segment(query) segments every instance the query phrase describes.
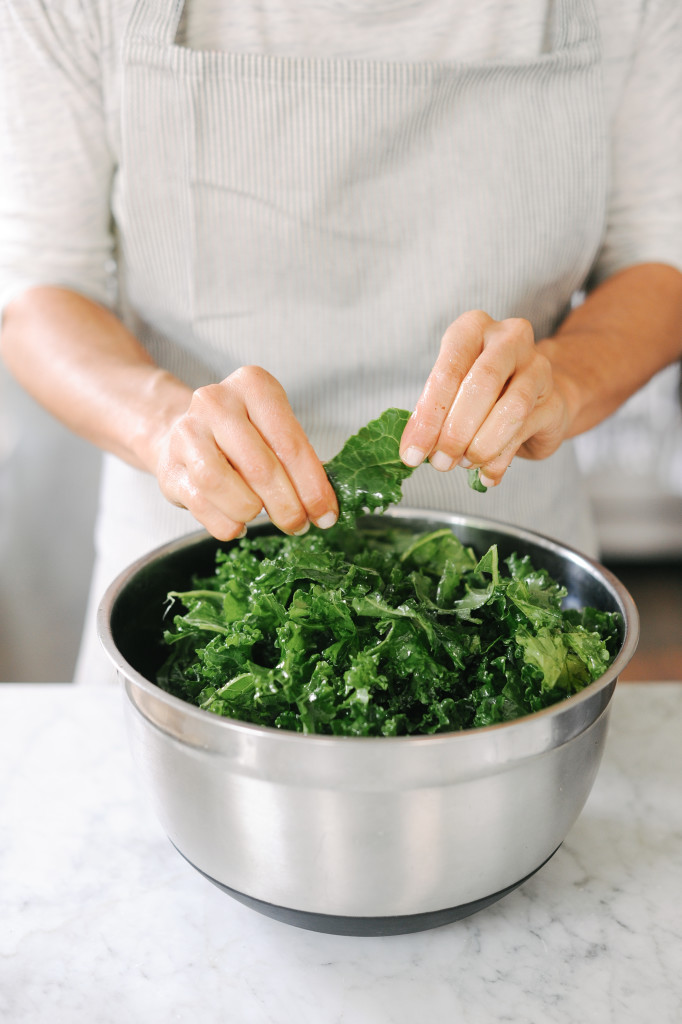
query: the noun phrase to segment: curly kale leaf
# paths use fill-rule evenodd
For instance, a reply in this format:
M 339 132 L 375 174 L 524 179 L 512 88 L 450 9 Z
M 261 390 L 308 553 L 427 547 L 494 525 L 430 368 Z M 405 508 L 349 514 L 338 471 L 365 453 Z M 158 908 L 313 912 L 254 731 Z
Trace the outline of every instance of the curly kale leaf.
M 356 519 L 366 511 L 385 511 L 388 506 L 401 500 L 403 481 L 412 474 L 413 470 L 401 461 L 399 453 L 400 440 L 410 415 L 407 411 L 394 408 L 389 408 L 346 441 L 340 452 L 324 465 L 328 476 L 336 493 L 340 511 L 339 524 L 350 527 L 354 526 Z

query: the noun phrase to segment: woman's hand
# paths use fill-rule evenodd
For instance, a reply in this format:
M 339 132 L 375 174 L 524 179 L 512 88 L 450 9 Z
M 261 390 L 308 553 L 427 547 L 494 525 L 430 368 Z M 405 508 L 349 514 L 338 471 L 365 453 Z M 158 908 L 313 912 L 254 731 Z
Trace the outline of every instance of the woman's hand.
M 153 467 L 165 498 L 177 505 L 187 508 L 208 531 L 222 541 L 244 534 L 245 525 L 265 508 L 272 522 L 288 534 L 302 534 L 312 522 L 324 529 L 334 524 L 338 514 L 336 497 L 322 465 L 293 412 L 282 386 L 265 370 L 252 366 L 240 368 L 220 383 L 204 386 L 192 393 L 189 406 L 156 441 Z
M 536 459 L 543 458 L 554 452 L 565 438 L 570 419 L 567 398 L 557 386 L 550 361 L 536 344 L 530 322 L 518 318 L 496 321 L 481 310 L 464 314 L 451 324 L 442 340 L 439 355 L 401 440 L 401 457 L 407 465 L 417 466 L 427 457 L 437 470 L 446 471 L 457 465 L 479 467 L 482 483 L 488 487 L 498 484 L 515 455 Z

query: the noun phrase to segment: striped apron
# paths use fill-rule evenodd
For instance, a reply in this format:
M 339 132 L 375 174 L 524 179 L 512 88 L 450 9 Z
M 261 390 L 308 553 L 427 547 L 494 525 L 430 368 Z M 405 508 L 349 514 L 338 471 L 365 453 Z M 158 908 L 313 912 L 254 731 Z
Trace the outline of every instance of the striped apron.
M 261 364 L 280 380 L 298 417 L 323 461 L 337 451 L 345 438 L 389 405 L 413 408 L 435 359 L 444 330 L 461 312 L 479 307 L 495 318 L 526 316 L 539 338 L 552 332 L 588 275 L 601 241 L 605 214 L 607 175 L 597 19 L 591 0 L 556 0 L 548 26 L 546 49 L 532 59 L 470 63 L 321 59 L 193 50 L 174 44 L 182 3 L 163 0 L 137 0 L 123 45 L 120 157 L 112 198 L 117 235 L 121 317 L 160 364 L 193 386 L 221 379 L 243 364 Z M 405 502 L 415 507 L 457 510 L 518 523 L 594 553 L 595 541 L 572 447 L 569 443 L 542 463 L 516 459 L 499 487 L 483 495 L 469 490 L 463 470 L 440 474 L 425 465 L 404 485 Z M 154 479 L 106 456 L 90 614 L 112 576 L 145 550 L 197 527 L 190 515 L 165 503 Z M 89 625 L 76 678 L 94 680 L 104 672 Z

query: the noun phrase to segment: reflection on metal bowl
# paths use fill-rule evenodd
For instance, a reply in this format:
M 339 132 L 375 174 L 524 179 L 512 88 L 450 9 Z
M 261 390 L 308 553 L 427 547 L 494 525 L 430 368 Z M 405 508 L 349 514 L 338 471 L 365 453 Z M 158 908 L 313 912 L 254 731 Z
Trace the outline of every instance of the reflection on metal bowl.
M 568 588 L 568 603 L 621 612 L 624 624 L 621 648 L 609 671 L 580 693 L 552 707 L 512 722 L 463 732 L 425 736 L 369 738 L 309 736 L 251 725 L 211 714 L 169 695 L 151 681 L 163 655 L 159 635 L 166 592 L 187 587 L 193 574 L 210 574 L 219 542 L 202 532 L 161 547 L 133 564 L 112 583 L 99 609 L 99 635 L 125 684 L 132 750 L 162 825 L 174 846 L 194 867 L 226 892 L 260 911 L 304 928 L 347 934 L 383 935 L 424 929 L 464 917 L 501 898 L 541 867 L 557 850 L 582 809 L 598 771 L 606 735 L 610 701 L 618 675 L 632 657 L 637 643 L 638 617 L 632 598 L 618 580 L 598 563 L 545 537 L 489 520 L 460 515 L 399 509 L 386 515 L 418 531 L 449 526 L 462 542 L 481 552 L 497 542 L 502 558 L 514 551 L 527 555 Z M 371 529 L 377 517 L 368 517 L 362 526 Z M 249 529 L 273 531 L 267 522 Z

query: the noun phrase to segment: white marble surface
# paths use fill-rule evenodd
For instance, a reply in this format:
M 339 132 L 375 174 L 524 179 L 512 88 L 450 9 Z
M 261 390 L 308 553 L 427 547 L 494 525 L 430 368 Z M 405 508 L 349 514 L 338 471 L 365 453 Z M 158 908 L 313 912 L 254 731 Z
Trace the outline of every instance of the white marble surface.
M 185 1022 L 192 1024 L 437 1024 L 463 1021 L 467 1024 L 679 1024 L 682 1012 L 682 683 L 618 685 L 606 753 L 588 804 L 559 852 L 532 880 L 500 902 L 468 920 L 420 934 L 364 939 L 317 934 L 274 922 L 238 904 L 199 876 L 170 846 L 136 783 L 125 736 L 120 692 L 53 684 L 0 684 L 0 1020 L 9 1024 L 84 1024 Z

